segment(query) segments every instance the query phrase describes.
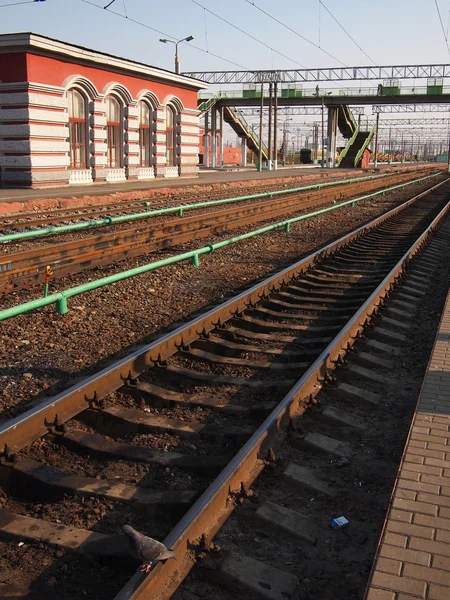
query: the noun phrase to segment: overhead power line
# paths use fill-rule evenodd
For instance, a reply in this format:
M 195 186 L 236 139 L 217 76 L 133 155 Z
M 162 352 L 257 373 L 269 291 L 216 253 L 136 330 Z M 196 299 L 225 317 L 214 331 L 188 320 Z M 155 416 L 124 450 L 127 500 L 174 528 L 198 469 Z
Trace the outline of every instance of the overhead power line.
M 4 4 L 0 4 L 0 8 L 15 6 L 26 4 L 34 3 L 39 2 L 43 2 L 47 0 L 26 0 L 24 1 L 16 2 Z
M 133 18 L 121 14 L 112 10 L 107 10 L 107 12 L 121 18 L 131 22 L 165 37 L 165 38 L 169 38 L 175 41 L 177 39 L 176 37 L 161 31 Z M 224 61 L 233 65 L 243 69 L 248 70 L 248 67 L 242 65 L 197 46 L 190 43 L 189 44 L 190 47 L 209 55 Z M 104 7 L 98 5 L 88 0 L 80 0 L 83 2 L 94 7 L 103 11 Z
M 323 7 L 344 32 L 358 48 L 373 64 L 377 64 L 375 62 L 361 47 L 349 33 L 338 20 L 325 5 L 322 0 L 318 0 Z
M 450 50 L 448 42 L 448 38 L 445 32 L 445 31 L 442 19 L 441 14 L 437 0 L 435 0 L 435 4 L 437 11 L 441 27 L 442 31 L 446 44 L 447 49 L 449 54 L 450 54 Z
M 243 34 L 274 52 L 287 59 L 304 68 L 305 66 L 292 58 L 282 53 L 277 50 L 256 37 L 242 29 L 238 26 L 234 24 L 229 21 L 201 4 L 196 0 L 191 0 L 193 3 L 206 11 Z
M 254 0 L 244 0 L 256 9 L 264 14 L 302 39 L 313 46 L 326 54 L 334 60 L 335 60 L 342 65 L 347 66 L 342 61 L 333 55 L 322 48 L 318 45 L 301 34 L 274 16 L 255 4 Z

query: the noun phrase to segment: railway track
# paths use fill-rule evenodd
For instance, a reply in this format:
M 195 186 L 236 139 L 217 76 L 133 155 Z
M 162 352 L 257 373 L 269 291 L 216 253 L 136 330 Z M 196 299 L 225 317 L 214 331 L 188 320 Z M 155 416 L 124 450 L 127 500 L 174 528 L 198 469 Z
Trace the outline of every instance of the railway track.
M 404 271 L 409 260 L 424 248 L 447 214 L 449 183 L 444 181 L 425 192 L 183 326 L 49 400 L 42 402 L 0 427 L 2 506 L 0 514 L 0 539 L 5 546 L 2 551 L 12 565 L 33 561 L 33 589 L 39 597 L 76 597 L 111 598 L 131 575 L 134 565 L 123 558 L 127 553 L 119 528 L 127 522 L 176 548 L 178 560 L 157 566 L 147 577 L 135 574 L 118 594 L 116 599 L 169 598 L 216 533 L 264 467 L 264 459 L 279 444 L 291 419 L 312 404 L 324 380 L 328 380 Z M 385 327 L 400 327 L 395 311 L 406 309 L 397 303 L 376 333 L 385 341 L 396 336 Z M 101 578 L 97 574 L 98 566 L 93 557 L 101 561 Z
M 240 205 L 186 217 L 167 218 L 125 229 L 85 237 L 78 239 L 5 254 L 0 263 L 0 292 L 7 293 L 43 283 L 46 277 L 47 267 L 50 267 L 55 279 L 96 267 L 108 264 L 150 252 L 225 233 L 243 226 L 283 216 L 297 211 L 320 207 L 329 203 L 348 199 L 359 195 L 376 191 L 411 180 L 411 173 L 400 173 L 381 179 L 341 185 L 323 190 L 311 190 L 307 192 L 289 194 L 269 200 L 249 202 Z M 414 179 L 430 174 L 428 168 L 415 173 Z
M 106 216 L 138 212 L 142 212 L 144 206 L 149 206 L 153 209 L 164 208 L 175 205 L 181 205 L 215 199 L 227 198 L 230 194 L 229 189 L 222 189 L 203 192 L 199 191 L 192 193 L 163 194 L 152 196 L 147 199 L 140 199 L 136 201 L 117 201 L 94 206 L 84 206 L 56 209 L 48 211 L 31 211 L 4 216 L 0 216 L 0 231 L 13 231 L 19 229 L 29 229 L 45 225 L 49 225 L 86 219 L 97 218 L 101 215 Z M 283 183 L 263 184 L 238 188 L 238 195 L 244 196 L 250 194 L 288 189 L 287 185 Z M 328 179 L 332 181 L 333 177 Z

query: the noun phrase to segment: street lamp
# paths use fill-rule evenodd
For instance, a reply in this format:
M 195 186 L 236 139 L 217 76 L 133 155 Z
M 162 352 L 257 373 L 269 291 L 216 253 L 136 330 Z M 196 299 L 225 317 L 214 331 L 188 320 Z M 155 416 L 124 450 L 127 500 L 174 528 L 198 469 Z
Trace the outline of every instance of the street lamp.
M 194 38 L 193 36 L 189 36 L 187 37 L 177 41 L 166 39 L 160 39 L 159 41 L 163 43 L 171 43 L 175 44 L 175 73 L 178 74 L 180 73 L 180 69 L 178 55 L 178 44 L 182 42 L 189 42 L 193 40 Z

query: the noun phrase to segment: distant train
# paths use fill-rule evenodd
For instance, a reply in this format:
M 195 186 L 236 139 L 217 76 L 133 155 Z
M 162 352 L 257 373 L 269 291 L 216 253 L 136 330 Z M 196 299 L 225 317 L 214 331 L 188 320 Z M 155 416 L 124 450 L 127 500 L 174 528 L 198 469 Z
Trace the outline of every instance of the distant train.
M 312 162 L 312 153 L 311 149 L 306 149 L 306 148 L 300 150 L 300 162 L 303 164 L 311 164 Z

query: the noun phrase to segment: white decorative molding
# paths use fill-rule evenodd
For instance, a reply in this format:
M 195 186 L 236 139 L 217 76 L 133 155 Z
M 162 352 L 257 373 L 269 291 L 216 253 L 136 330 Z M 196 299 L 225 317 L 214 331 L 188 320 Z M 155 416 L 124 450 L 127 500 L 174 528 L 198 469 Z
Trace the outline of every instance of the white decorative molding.
M 198 126 L 199 122 L 199 118 L 198 115 L 191 115 L 187 114 L 183 111 L 181 115 L 181 123 L 184 124 L 190 125 L 194 125 Z
M 106 155 L 96 155 L 91 158 L 91 163 L 93 167 L 106 167 L 107 162 L 107 158 Z
M 123 168 L 110 168 L 108 169 L 107 170 L 106 177 L 106 181 L 108 182 L 125 181 L 126 179 L 125 169 Z
M 28 172 L 24 172 L 23 170 L 9 170 L 2 173 L 2 177 L 5 181 L 14 182 L 22 182 L 28 185 L 31 183 L 45 183 L 47 182 L 52 183 L 56 182 L 61 183 L 68 183 L 69 175 L 69 171 L 64 169 L 62 170 L 44 170 Z
M 70 170 L 69 180 L 69 184 L 86 184 L 93 183 L 92 173 L 92 169 L 76 169 L 74 170 Z
M 179 127 L 179 133 L 182 134 L 199 134 L 199 130 L 198 126 L 189 125 L 183 124 L 182 123 Z
M 106 127 L 107 123 L 107 121 L 106 116 L 94 114 L 90 116 L 90 123 L 92 127 Z
M 133 142 L 138 143 L 139 141 L 139 132 L 134 130 L 132 131 L 129 130 L 125 132 L 125 142 L 129 143 Z
M 68 156 L 58 155 L 54 156 L 48 155 L 8 156 L 0 155 L 0 166 L 5 167 L 26 168 L 35 167 L 60 168 L 69 166 L 70 161 Z
M 91 154 L 100 153 L 106 154 L 108 148 L 107 143 L 100 141 L 96 141 L 90 144 L 90 148 Z
M 125 160 L 126 166 L 131 167 L 135 167 L 139 166 L 139 155 L 137 154 L 132 154 L 134 155 L 129 155 L 125 157 Z
M 106 142 L 107 137 L 107 133 L 105 129 L 90 129 L 90 140 L 97 143 L 100 142 Z
M 68 122 L 68 113 L 61 111 L 61 112 L 52 110 L 47 111 L 43 109 L 37 109 L 21 108 L 19 109 L 0 109 L 0 122 L 15 121 L 39 121 L 53 123 L 61 123 Z
M 37 92 L 62 94 L 66 91 L 60 86 L 53 86 L 53 85 L 34 82 L 12 82 L 10 83 L 0 83 L 0 91 L 8 91 L 10 90 L 14 92 L 25 91 L 33 91 Z
M 23 123 L 25 124 L 1 125 L 0 123 L 0 137 L 33 137 L 46 138 L 44 137 L 66 139 L 69 137 L 69 130 L 67 125 L 59 126 L 43 125 L 29 124 Z
M 107 54 L 46 37 L 31 33 L 13 33 L 0 35 L 0 49 L 9 52 L 14 52 L 15 47 L 22 48 L 27 46 L 41 51 L 50 52 L 57 55 L 67 56 L 79 62 L 83 62 L 88 61 L 105 67 L 111 69 L 117 69 L 130 71 L 144 76 L 174 83 L 178 83 L 187 86 L 200 90 L 209 87 L 206 83 L 181 75 L 166 71 L 141 63 L 124 59 Z
M 196 155 L 190 156 L 183 156 L 183 154 L 180 158 L 180 161 L 181 165 L 194 165 L 198 164 L 198 152 Z
M 165 172 L 164 176 L 167 178 L 174 178 L 179 176 L 179 170 L 177 166 L 171 166 L 165 168 Z
M 184 108 L 184 109 L 182 112 L 183 116 L 185 114 L 195 115 L 198 116 L 200 113 L 201 112 L 197 109 Z
M 154 168 L 152 167 L 144 168 L 140 167 L 138 171 L 138 179 L 153 179 L 155 176 Z
M 181 144 L 185 145 L 186 146 L 198 146 L 199 144 L 199 136 L 181 135 Z
M 137 106 L 128 105 L 124 110 L 125 114 L 126 117 L 131 118 L 136 118 L 136 120 L 139 116 L 139 110 Z
M 0 140 L 0 151 L 12 153 L 23 153 L 36 152 L 48 154 L 55 152 L 59 153 L 62 152 L 69 152 L 70 148 L 69 143 L 65 141 L 33 140 Z
M 125 124 L 124 126 L 125 130 L 138 130 L 139 128 L 139 124 L 137 119 L 127 119 L 125 120 Z
M 56 108 L 63 108 L 67 107 L 67 100 L 61 96 L 46 94 L 40 94 L 24 92 L 16 92 L 12 93 L 0 93 L 0 105 L 5 106 L 3 107 L 10 106 L 19 105 L 23 106 L 24 104 L 29 105 Z

